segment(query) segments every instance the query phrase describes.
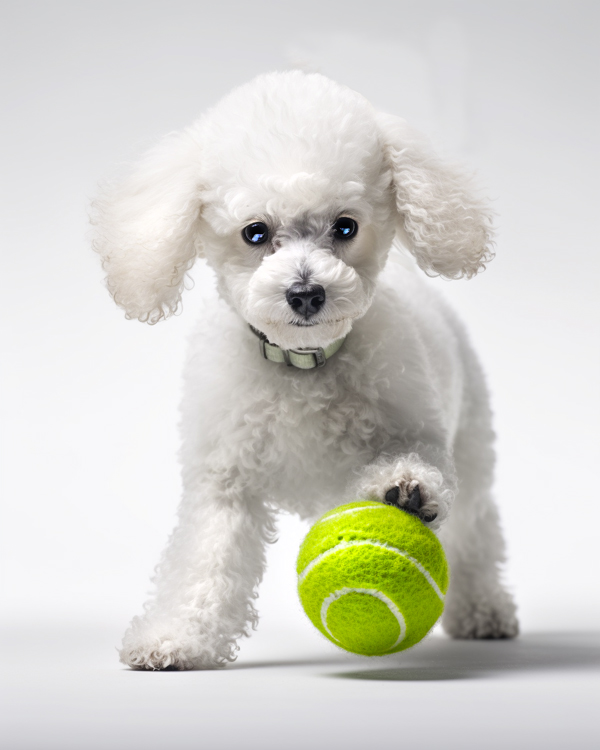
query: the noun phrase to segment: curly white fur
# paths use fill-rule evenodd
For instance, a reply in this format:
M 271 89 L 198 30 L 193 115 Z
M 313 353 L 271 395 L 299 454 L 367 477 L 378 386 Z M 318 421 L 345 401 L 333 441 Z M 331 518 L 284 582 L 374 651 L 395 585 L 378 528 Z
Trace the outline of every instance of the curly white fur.
M 183 289 L 185 272 L 190 269 L 199 253 L 199 246 L 195 243 L 198 220 L 198 188 L 197 184 L 198 150 L 192 136 L 175 134 L 168 137 L 145 156 L 131 175 L 119 185 L 106 187 L 104 194 L 93 203 L 92 222 L 98 226 L 93 246 L 102 256 L 103 267 L 107 272 L 107 285 L 116 302 L 125 309 L 128 317 L 151 323 L 155 323 L 177 311 Z
M 444 163 L 434 154 L 429 151 L 421 136 L 412 131 L 404 120 L 387 115 L 379 115 L 378 120 L 385 134 L 386 148 L 393 170 L 397 206 L 401 220 L 401 234 L 421 268 L 430 275 L 440 275 L 454 279 L 463 277 L 470 278 L 482 270 L 493 257 L 492 228 L 492 214 L 485 199 L 478 194 L 464 168 Z
M 492 498 L 493 438 L 485 382 L 461 325 L 443 302 L 404 265 L 386 262 L 396 231 L 426 272 L 456 277 L 476 274 L 491 257 L 490 212 L 461 171 L 444 165 L 403 122 L 378 114 L 364 98 L 324 77 L 293 72 L 266 75 L 233 92 L 189 129 L 162 142 L 122 184 L 106 189 L 94 206 L 95 248 L 102 256 L 109 289 L 128 316 L 154 323 L 177 310 L 187 268 L 202 254 L 215 271 L 222 300 L 193 336 L 186 370 L 182 415 L 183 496 L 178 523 L 157 570 L 155 595 L 125 635 L 120 659 L 135 668 L 212 668 L 234 659 L 239 637 L 257 622 L 253 602 L 264 568 L 264 546 L 274 539 L 276 509 L 283 508 L 309 519 L 336 505 L 363 495 L 384 501 L 389 490 L 397 487 L 398 504 L 406 506 L 418 487 L 421 518 L 443 537 L 453 571 L 444 625 L 456 637 L 505 637 L 517 633 L 513 602 L 500 583 L 498 565 L 503 560 L 503 543 Z M 320 370 L 300 371 L 263 360 L 247 322 L 283 348 L 322 347 L 348 334 L 342 349 Z M 296 282 L 322 286 L 327 300 L 307 324 L 286 301 L 286 290 Z M 360 226 L 355 239 L 345 242 L 336 239 L 331 227 L 339 216 L 352 217 Z M 243 227 L 259 220 L 268 226 L 269 241 L 252 247 L 242 239 Z

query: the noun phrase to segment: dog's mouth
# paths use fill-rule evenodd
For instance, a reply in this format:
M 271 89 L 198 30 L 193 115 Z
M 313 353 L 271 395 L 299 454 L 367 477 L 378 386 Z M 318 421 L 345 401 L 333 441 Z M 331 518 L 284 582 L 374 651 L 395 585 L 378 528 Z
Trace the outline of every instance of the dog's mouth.
M 293 320 L 288 322 L 290 323 L 288 324 L 298 327 L 313 327 L 319 324 L 319 322 L 317 321 L 303 320 Z
M 297 327 L 313 327 L 319 325 L 337 325 L 341 323 L 345 323 L 348 321 L 352 321 L 359 317 L 359 313 L 334 319 L 315 320 L 309 319 L 301 320 L 303 319 L 289 320 L 287 324 Z M 273 320 L 268 322 L 275 324 Z

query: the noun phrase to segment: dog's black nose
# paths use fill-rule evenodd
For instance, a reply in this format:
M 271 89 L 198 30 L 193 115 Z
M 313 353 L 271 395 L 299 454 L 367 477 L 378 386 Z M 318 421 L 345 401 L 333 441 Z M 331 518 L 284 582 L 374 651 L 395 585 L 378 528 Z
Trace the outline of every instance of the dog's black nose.
M 324 288 L 320 285 L 300 283 L 295 283 L 286 291 L 286 298 L 288 303 L 297 314 L 308 317 L 318 312 L 325 302 L 326 296 Z

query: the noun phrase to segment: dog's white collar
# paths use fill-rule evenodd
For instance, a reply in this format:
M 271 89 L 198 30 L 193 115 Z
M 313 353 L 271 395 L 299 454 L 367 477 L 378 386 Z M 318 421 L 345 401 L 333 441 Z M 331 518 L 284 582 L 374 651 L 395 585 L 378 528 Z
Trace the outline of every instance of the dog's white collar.
M 278 363 L 283 363 L 303 370 L 319 368 L 325 366 L 328 359 L 332 356 L 340 349 L 346 338 L 345 336 L 335 341 L 327 347 L 321 348 L 284 349 L 275 344 L 270 343 L 264 333 L 250 325 L 250 329 L 259 338 L 259 346 L 261 354 L 267 360 Z

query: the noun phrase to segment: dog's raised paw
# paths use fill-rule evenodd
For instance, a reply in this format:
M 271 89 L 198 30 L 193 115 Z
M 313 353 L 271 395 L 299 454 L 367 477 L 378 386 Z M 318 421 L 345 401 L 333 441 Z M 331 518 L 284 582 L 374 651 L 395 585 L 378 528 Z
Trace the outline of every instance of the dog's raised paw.
M 417 517 L 434 531 L 438 529 L 447 517 L 453 497 L 453 490 L 445 484 L 444 477 L 437 467 L 424 463 L 417 454 L 412 453 L 395 459 L 384 456 L 367 466 L 355 490 L 356 496 L 372 499 L 401 509 Z
M 384 495 L 384 503 L 390 505 L 397 507 L 411 514 L 416 516 L 426 523 L 431 523 L 437 518 L 437 514 L 429 501 L 427 493 L 416 480 L 408 482 L 401 481 L 386 491 Z

